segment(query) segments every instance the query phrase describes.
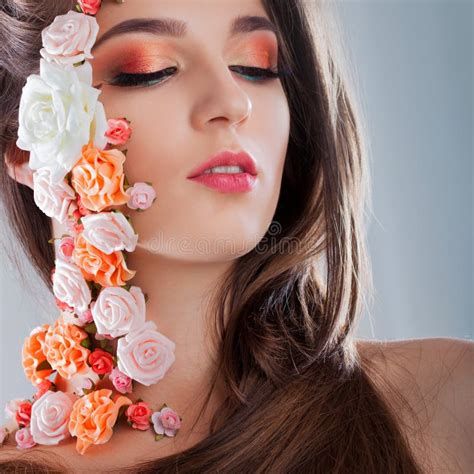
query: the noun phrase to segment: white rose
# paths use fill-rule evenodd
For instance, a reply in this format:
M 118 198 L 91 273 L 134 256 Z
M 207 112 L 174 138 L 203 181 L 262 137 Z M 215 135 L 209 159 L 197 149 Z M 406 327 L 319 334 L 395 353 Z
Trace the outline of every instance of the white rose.
M 56 16 L 53 22 L 42 31 L 42 39 L 43 47 L 40 51 L 41 56 L 47 60 L 55 62 L 59 64 L 74 64 L 93 57 L 91 53 L 91 49 L 96 40 L 99 28 L 96 18 L 92 16 L 70 10 L 67 14 Z
M 48 216 L 54 218 L 63 223 L 67 220 L 68 216 L 67 212 L 71 202 L 75 200 L 75 192 L 64 180 L 54 183 L 51 178 L 51 170 L 47 168 L 42 168 L 33 173 L 33 178 L 34 200 L 37 206 Z
M 135 249 L 138 240 L 138 236 L 124 214 L 120 212 L 102 212 L 87 215 L 82 217 L 81 222 L 84 226 L 83 235 L 85 240 L 92 245 L 107 254 L 124 249 L 131 252 Z
M 175 343 L 156 330 L 156 325 L 151 321 L 147 321 L 140 330 L 133 331 L 118 340 L 117 347 L 118 366 L 119 370 L 138 382 L 144 385 L 149 386 L 161 380 L 176 358 L 174 354 Z
M 30 431 L 34 441 L 38 444 L 47 445 L 55 445 L 69 436 L 69 432 L 68 425 L 71 411 L 76 397 L 71 394 L 60 391 L 55 392 L 48 391 L 33 403 L 31 412 Z
M 76 311 L 81 312 L 86 311 L 91 300 L 91 291 L 79 268 L 75 264 L 59 259 L 55 259 L 55 269 L 53 277 L 53 293 L 60 301 L 65 303 Z
M 61 181 L 80 158 L 82 146 L 87 144 L 93 137 L 94 145 L 103 149 L 107 143 L 105 132 L 108 128 L 103 105 L 97 100 L 101 91 L 92 87 L 92 68 L 88 62 L 78 67 L 72 66 L 62 67 L 41 58 L 40 63 L 40 75 L 33 74 L 28 77 L 20 98 L 18 138 L 16 143 L 19 148 L 30 152 L 29 167 L 34 170 L 46 167 L 51 169 L 51 177 L 54 182 Z
M 98 334 L 101 335 L 107 334 L 115 338 L 126 334 L 134 330 L 140 329 L 145 324 L 145 299 L 142 290 L 138 287 L 132 286 L 129 291 L 121 287 L 109 287 L 102 289 L 96 301 L 91 308 L 93 319 L 96 325 Z

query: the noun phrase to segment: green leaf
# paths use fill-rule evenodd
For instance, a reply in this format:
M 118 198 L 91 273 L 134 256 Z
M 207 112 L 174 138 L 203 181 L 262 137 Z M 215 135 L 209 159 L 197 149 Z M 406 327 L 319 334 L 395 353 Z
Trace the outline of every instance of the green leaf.
M 111 346 L 108 345 L 102 349 L 104 350 L 112 355 L 114 355 L 114 350 Z
M 37 367 L 36 370 L 39 371 L 46 370 L 50 370 L 53 368 L 47 360 L 43 360 Z
M 165 437 L 165 435 L 163 434 L 161 435 L 155 434 L 155 441 L 159 441 Z
M 90 334 L 95 334 L 97 333 L 97 329 L 95 323 L 93 322 L 88 324 L 84 327 L 84 329 L 85 331 Z
M 101 340 L 100 339 L 100 344 L 99 342 L 100 348 L 105 350 L 108 345 L 108 341 L 105 339 Z
M 150 186 L 153 186 L 151 182 L 147 181 L 144 182 Z
M 98 374 L 100 380 L 102 380 L 104 378 L 105 374 Z
M 91 342 L 89 338 L 86 338 L 82 340 L 80 344 L 81 346 L 87 348 L 88 350 L 91 346 Z

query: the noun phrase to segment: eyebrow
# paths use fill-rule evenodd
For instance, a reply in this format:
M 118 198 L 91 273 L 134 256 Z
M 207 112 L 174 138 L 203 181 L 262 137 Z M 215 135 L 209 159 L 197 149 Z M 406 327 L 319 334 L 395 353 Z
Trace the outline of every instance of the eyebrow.
M 139 32 L 150 33 L 159 36 L 167 36 L 177 38 L 183 38 L 187 32 L 187 23 L 181 20 L 166 18 L 134 18 L 122 22 L 115 25 L 102 35 L 95 43 L 92 49 L 93 52 L 102 44 L 113 37 L 129 33 L 135 33 Z M 235 18 L 232 23 L 230 31 L 230 37 L 240 34 L 253 32 L 259 30 L 266 30 L 277 34 L 277 28 L 267 17 L 242 15 Z

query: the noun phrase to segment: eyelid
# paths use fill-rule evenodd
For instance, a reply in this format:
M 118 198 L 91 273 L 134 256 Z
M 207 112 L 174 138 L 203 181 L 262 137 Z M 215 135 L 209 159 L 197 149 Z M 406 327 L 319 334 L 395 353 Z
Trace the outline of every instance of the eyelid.
M 177 66 L 176 61 L 170 58 L 165 55 L 159 54 L 147 54 L 145 55 L 138 55 L 136 59 L 128 60 L 119 63 L 116 68 L 116 72 L 128 72 L 132 73 L 137 70 L 153 72 L 157 70 L 162 69 L 173 66 Z

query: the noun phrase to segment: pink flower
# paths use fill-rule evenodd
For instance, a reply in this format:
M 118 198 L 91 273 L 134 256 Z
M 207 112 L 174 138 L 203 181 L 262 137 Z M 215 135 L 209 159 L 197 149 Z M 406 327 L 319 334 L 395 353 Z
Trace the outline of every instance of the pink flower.
M 107 334 L 114 337 L 118 337 L 124 335 L 133 330 L 139 329 L 145 322 L 146 305 L 144 295 L 142 291 L 139 287 L 133 286 L 128 290 L 121 287 L 109 287 L 102 289 L 96 301 L 92 305 L 92 312 L 94 320 L 96 324 L 98 334 L 103 335 Z
M 16 419 L 18 426 L 29 426 L 31 417 L 32 405 L 32 403 L 28 401 L 23 401 L 25 402 L 20 403 L 17 410 L 16 415 Z
M 64 223 L 68 216 L 68 211 L 69 207 L 75 198 L 75 192 L 64 179 L 58 182 L 53 181 L 51 171 L 48 167 L 43 167 L 33 173 L 33 191 L 34 202 L 44 214 L 55 219 L 59 222 Z
M 138 236 L 129 222 L 123 213 L 118 212 L 100 212 L 85 216 L 81 220 L 84 227 L 83 236 L 86 241 L 106 254 L 110 254 L 116 251 L 123 250 L 130 252 L 134 251 L 138 240 Z
M 148 406 L 145 402 L 139 402 L 129 406 L 126 411 L 126 415 L 128 420 L 132 425 L 133 429 L 143 430 L 147 430 L 150 425 L 150 416 L 152 412 Z
M 70 382 L 72 390 L 72 392 L 76 394 L 81 397 L 94 388 L 96 382 L 89 377 L 99 377 L 91 371 L 92 372 L 86 375 L 82 374 L 77 374 L 71 378 Z
M 96 15 L 100 8 L 101 4 L 101 0 L 78 0 L 79 5 L 82 11 L 86 14 L 92 15 Z
M 22 402 L 26 401 L 22 399 L 14 399 L 7 402 L 4 409 L 6 419 L 14 419 L 18 410 L 18 408 Z
M 130 197 L 130 198 L 127 204 L 129 208 L 133 209 L 137 209 L 144 210 L 148 208 L 152 205 L 156 198 L 156 194 L 152 186 L 146 183 L 139 182 L 128 188 L 126 192 Z
M 108 119 L 108 129 L 105 135 L 107 138 L 109 143 L 117 146 L 124 145 L 130 137 L 132 130 L 129 124 L 130 122 L 124 118 L 117 119 Z
M 123 394 L 132 392 L 132 379 L 118 369 L 118 368 L 114 368 L 109 375 L 109 377 L 112 382 L 115 389 L 119 392 Z
M 4 427 L 0 427 L 0 447 L 5 442 L 9 434 L 9 433 L 8 429 Z
M 77 315 L 78 323 L 83 326 L 84 326 L 92 322 L 93 322 L 93 317 L 92 313 L 90 309 L 87 309 L 87 310 L 83 312 L 79 312 L 75 315 Z
M 44 379 L 46 380 L 42 380 L 37 386 L 38 390 L 34 396 L 33 395 L 34 400 L 38 400 L 40 398 L 51 389 L 53 384 L 52 383 L 49 379 Z
M 48 61 L 57 63 L 63 65 L 70 65 L 81 62 L 86 59 L 92 59 L 91 49 L 96 40 L 99 28 L 98 24 L 95 18 L 94 18 L 72 10 L 63 15 L 57 15 L 52 23 L 42 31 L 42 39 L 43 47 L 40 51 L 41 56 Z
M 55 298 L 55 302 L 57 307 L 62 311 L 64 311 L 72 313 L 74 312 L 74 308 L 71 307 L 65 303 L 61 301 L 56 297 Z
M 175 411 L 169 407 L 165 406 L 159 411 L 153 412 L 151 419 L 153 426 L 155 432 L 160 435 L 164 434 L 167 436 L 175 436 L 176 432 L 181 426 L 181 419 Z
M 85 216 L 93 213 L 91 211 L 85 207 L 82 203 L 80 195 L 77 195 L 76 203 L 77 203 L 79 213 L 81 216 Z
M 72 254 L 74 247 L 74 238 L 70 236 L 68 236 L 61 239 L 58 246 L 57 251 L 58 258 L 62 258 L 61 259 L 69 262 L 71 260 Z
M 92 297 L 90 289 L 79 268 L 73 262 L 66 262 L 60 259 L 56 259 L 55 264 L 56 264 L 53 279 L 53 290 L 54 296 L 64 303 L 73 308 L 77 312 L 82 312 L 87 310 Z
M 31 419 L 30 431 L 34 442 L 38 444 L 47 445 L 55 445 L 69 436 L 68 423 L 73 404 L 76 399 L 72 394 L 59 391 L 55 392 L 49 391 L 33 404 Z
M 17 443 L 17 448 L 20 449 L 25 449 L 30 448 L 36 445 L 35 441 L 34 441 L 29 428 L 25 427 L 20 429 L 16 431 L 15 435 L 15 439 Z
M 102 340 L 112 340 L 116 338 L 114 337 L 109 334 L 100 334 L 96 333 L 95 335 L 95 339 L 99 341 Z
M 141 329 L 129 332 L 127 335 L 118 339 L 117 347 L 118 367 L 122 372 L 143 385 L 149 386 L 161 380 L 175 360 L 174 350 L 175 348 L 175 343 L 156 330 L 156 324 L 152 321 L 147 321 Z

